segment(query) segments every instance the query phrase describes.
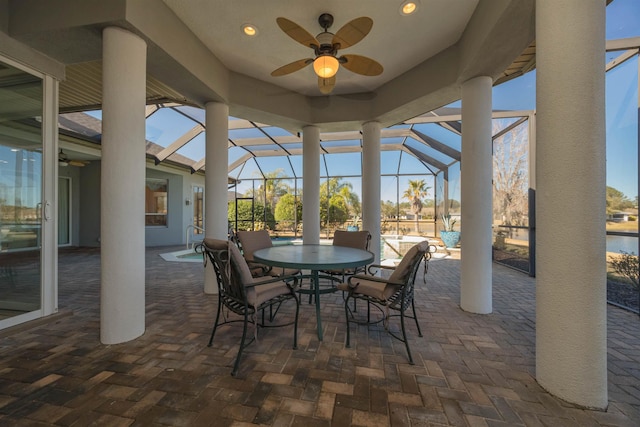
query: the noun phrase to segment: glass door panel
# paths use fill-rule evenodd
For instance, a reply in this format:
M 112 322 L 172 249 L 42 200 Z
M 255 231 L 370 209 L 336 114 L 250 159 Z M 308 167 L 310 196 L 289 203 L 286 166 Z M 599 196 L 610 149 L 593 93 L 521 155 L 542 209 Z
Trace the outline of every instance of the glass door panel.
M 41 79 L 16 68 L 0 62 L 0 323 L 9 318 L 41 309 L 41 234 L 42 222 L 41 213 L 42 191 L 42 147 L 41 120 L 43 108 L 43 88 Z

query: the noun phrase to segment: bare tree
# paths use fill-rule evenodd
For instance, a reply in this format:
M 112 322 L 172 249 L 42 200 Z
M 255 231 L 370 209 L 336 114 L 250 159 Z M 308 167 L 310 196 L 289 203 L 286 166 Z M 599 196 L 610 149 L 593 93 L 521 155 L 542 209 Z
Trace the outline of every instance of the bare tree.
M 505 225 L 525 225 L 528 215 L 528 135 L 526 122 L 505 133 L 493 141 L 493 182 L 494 186 L 493 197 L 493 206 L 494 220 L 498 220 Z M 498 132 L 498 124 L 494 122 L 494 134 Z

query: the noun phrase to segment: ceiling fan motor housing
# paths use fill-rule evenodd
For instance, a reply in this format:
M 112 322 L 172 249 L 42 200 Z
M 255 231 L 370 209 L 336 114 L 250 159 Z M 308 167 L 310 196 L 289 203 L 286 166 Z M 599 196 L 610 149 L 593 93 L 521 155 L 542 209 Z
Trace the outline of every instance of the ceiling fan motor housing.
M 336 50 L 332 42 L 333 40 L 334 34 L 325 31 L 325 32 L 320 33 L 315 37 L 320 44 L 318 51 L 319 54 L 335 54 Z
M 319 16 L 318 21 L 320 25 L 325 31 L 329 28 L 330 28 L 333 23 L 334 19 L 332 15 L 328 13 L 324 13 Z

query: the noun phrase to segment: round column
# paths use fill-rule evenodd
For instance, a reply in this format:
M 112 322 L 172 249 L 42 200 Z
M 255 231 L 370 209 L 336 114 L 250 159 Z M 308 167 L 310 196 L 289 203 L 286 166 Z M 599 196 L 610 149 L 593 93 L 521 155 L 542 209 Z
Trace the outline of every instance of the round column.
M 492 99 L 492 79 L 482 75 L 465 82 L 462 87 L 462 150 L 461 175 L 461 308 L 466 311 L 481 314 L 492 313 Z
M 303 129 L 303 232 L 303 244 L 318 244 L 320 237 L 320 134 L 319 129 L 315 126 L 305 126 Z
M 606 220 L 605 71 L 605 2 L 572 0 L 538 0 L 536 4 L 537 88 L 536 217 L 537 221 L 536 340 L 536 375 L 541 386 L 564 400 L 583 406 L 603 409 L 607 407 L 606 278 Z
M 205 105 L 206 132 L 205 137 L 206 150 L 205 159 L 205 237 L 226 240 L 228 236 L 228 112 L 228 105 L 217 102 L 210 102 Z M 217 284 L 213 268 L 207 264 L 205 271 L 205 280 L 204 291 L 208 294 L 217 294 Z
M 374 259 L 373 263 L 379 263 L 381 250 L 380 245 L 380 208 L 381 195 L 380 172 L 380 149 L 381 127 L 379 122 L 368 122 L 363 125 L 362 175 L 362 216 L 363 228 L 371 233 L 371 240 L 369 245 L 369 249 L 374 255 Z
M 101 187 L 101 339 L 103 344 L 115 344 L 132 340 L 145 332 L 145 172 L 146 159 L 145 134 L 146 61 L 146 43 L 139 37 L 120 28 L 108 27 L 103 32 L 103 81 Z

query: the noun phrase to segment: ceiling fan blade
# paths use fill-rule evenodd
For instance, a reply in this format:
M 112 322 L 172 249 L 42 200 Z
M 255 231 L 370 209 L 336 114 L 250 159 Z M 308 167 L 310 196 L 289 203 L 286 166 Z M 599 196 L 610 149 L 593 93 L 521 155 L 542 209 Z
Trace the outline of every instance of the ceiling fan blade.
M 85 161 L 73 160 L 69 160 L 68 163 L 71 166 L 82 167 L 87 166 L 85 165 L 89 163 Z
M 340 62 L 343 67 L 354 73 L 367 76 L 375 76 L 380 75 L 383 71 L 382 65 L 370 58 L 359 55 L 349 54 L 340 57 Z
M 276 20 L 279 27 L 289 36 L 296 41 L 307 47 L 319 46 L 320 45 L 316 38 L 304 29 L 297 24 L 287 19 L 279 16 Z
M 354 45 L 363 39 L 370 31 L 373 25 L 372 19 L 368 17 L 360 17 L 349 22 L 339 29 L 338 32 L 334 35 L 332 43 L 334 44 L 338 43 L 340 45 L 339 49 L 344 49 Z
M 335 86 L 336 82 L 336 77 L 334 76 L 330 78 L 326 78 L 318 77 L 318 87 L 321 93 L 327 95 L 332 92 Z
M 275 77 L 289 74 L 299 70 L 305 67 L 313 62 L 313 59 L 309 58 L 304 58 L 306 59 L 301 59 L 285 65 L 275 70 L 271 74 L 271 76 Z

